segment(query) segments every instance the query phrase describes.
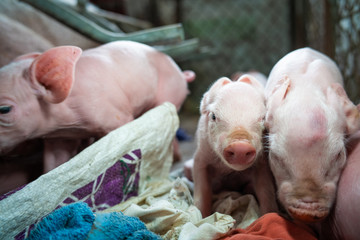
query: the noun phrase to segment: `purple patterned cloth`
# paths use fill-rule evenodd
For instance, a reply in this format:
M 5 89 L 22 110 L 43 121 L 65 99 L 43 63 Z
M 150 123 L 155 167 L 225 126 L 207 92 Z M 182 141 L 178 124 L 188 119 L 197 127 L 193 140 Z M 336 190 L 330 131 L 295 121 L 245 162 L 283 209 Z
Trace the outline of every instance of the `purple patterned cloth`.
M 96 179 L 85 186 L 75 191 L 65 200 L 61 206 L 67 205 L 75 202 L 82 201 L 87 203 L 91 207 L 93 211 L 97 211 L 106 209 L 128 199 L 129 198 L 138 194 L 139 172 L 140 166 L 141 152 L 139 149 L 133 151 L 129 154 L 124 155 L 122 158 L 100 175 Z
M 140 174 L 140 167 L 142 154 L 140 149 L 136 149 L 126 154 L 93 181 L 78 189 L 68 196 L 57 208 L 68 205 L 72 203 L 81 201 L 88 204 L 94 212 L 103 210 L 125 201 L 131 197 L 138 195 L 138 191 Z M 33 225 L 29 226 L 16 236 L 16 239 L 24 239 L 33 227 Z M 9 196 L 13 193 L 20 190 L 22 187 L 17 190 L 0 197 L 1 200 Z

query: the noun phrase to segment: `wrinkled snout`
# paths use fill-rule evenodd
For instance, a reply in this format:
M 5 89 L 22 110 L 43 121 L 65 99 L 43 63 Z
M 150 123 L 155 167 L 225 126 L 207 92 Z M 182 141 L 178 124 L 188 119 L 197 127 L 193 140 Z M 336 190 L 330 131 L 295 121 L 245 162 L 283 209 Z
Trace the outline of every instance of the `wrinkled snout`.
M 304 198 L 299 200 L 298 200 L 296 204 L 293 204 L 287 208 L 288 211 L 292 218 L 299 220 L 306 223 L 311 223 L 323 220 L 329 213 L 329 208 L 325 205 L 315 199 L 309 198 L 308 199 Z
M 288 212 L 292 218 L 306 223 L 311 223 L 320 221 L 327 217 L 329 213 L 335 197 L 335 191 L 336 187 L 332 184 L 326 184 L 321 187 L 319 185 L 315 186 L 311 184 L 311 185 L 306 181 L 304 181 L 305 185 L 301 186 L 294 187 L 292 192 L 290 192 L 284 200 L 285 200 L 284 204 Z
M 232 143 L 225 148 L 223 154 L 225 159 L 229 164 L 244 165 L 248 165 L 252 163 L 255 159 L 256 154 L 256 150 L 253 145 L 247 142 L 240 141 Z

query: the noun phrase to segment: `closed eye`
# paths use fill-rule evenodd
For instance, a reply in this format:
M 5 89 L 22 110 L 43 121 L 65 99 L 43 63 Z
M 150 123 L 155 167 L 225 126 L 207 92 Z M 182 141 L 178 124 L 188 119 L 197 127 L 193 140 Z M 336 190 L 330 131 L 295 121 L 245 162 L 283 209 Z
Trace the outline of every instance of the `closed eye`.
M 271 162 L 275 167 L 278 171 L 282 172 L 282 178 L 286 178 L 290 177 L 290 173 L 288 168 L 285 166 L 284 159 L 274 153 L 270 151 L 269 153 L 271 161 Z
M 338 152 L 332 160 L 331 162 L 331 166 L 325 173 L 325 177 L 329 177 L 331 178 L 337 175 L 338 171 L 344 166 L 346 158 L 344 156 L 345 152 L 342 150 L 339 152 Z
M 346 158 L 344 156 L 345 153 L 342 149 L 339 153 L 338 151 L 338 155 L 337 153 L 334 159 L 333 158 L 333 163 L 336 164 L 341 164 L 340 161 Z

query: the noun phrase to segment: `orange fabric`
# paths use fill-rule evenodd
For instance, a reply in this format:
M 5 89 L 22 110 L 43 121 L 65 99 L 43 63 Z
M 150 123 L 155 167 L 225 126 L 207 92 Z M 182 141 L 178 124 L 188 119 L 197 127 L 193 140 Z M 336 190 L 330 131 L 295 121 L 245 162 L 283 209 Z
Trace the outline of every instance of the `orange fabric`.
M 236 229 L 232 230 L 222 239 L 225 240 L 289 240 L 315 240 L 317 239 L 313 234 L 310 228 L 304 226 L 300 226 L 280 216 L 276 213 L 268 213 L 258 219 L 245 229 Z

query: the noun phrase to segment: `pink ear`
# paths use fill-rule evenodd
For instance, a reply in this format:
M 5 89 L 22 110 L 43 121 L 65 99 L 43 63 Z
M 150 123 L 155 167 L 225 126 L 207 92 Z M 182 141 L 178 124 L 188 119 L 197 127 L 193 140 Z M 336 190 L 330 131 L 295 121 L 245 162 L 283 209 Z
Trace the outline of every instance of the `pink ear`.
M 45 52 L 36 58 L 30 67 L 31 78 L 35 84 L 37 83 L 45 89 L 41 91 L 45 100 L 52 103 L 58 103 L 64 101 L 69 94 L 71 90 L 74 81 L 75 65 L 80 56 L 82 52 L 80 48 L 72 46 L 62 46 L 53 48 Z
M 205 93 L 200 103 L 200 114 L 207 114 L 207 107 L 208 103 L 209 93 L 207 93 L 209 92 Z
M 211 92 L 216 91 L 219 89 L 223 86 L 227 84 L 232 82 L 229 78 L 225 77 L 222 77 L 218 79 L 211 87 L 209 91 Z
M 345 115 L 346 121 L 346 133 L 348 134 L 352 134 L 359 130 L 360 128 L 360 110 L 358 106 L 354 105 L 348 97 L 344 89 L 340 84 L 336 83 L 333 83 L 328 90 L 327 94 L 329 99 L 331 99 L 332 91 L 336 94 L 335 101 L 341 105 L 341 109 L 342 109 Z
M 290 78 L 288 76 L 284 76 L 281 80 L 280 79 L 274 88 L 272 92 L 272 94 L 277 94 L 279 98 L 280 96 L 282 101 L 284 99 L 285 99 L 288 92 L 290 88 Z
M 237 81 L 242 82 L 249 84 L 252 84 L 252 80 L 251 78 L 253 77 L 249 76 L 251 75 L 245 74 L 241 76 L 237 79 Z
M 257 89 L 261 91 L 264 89 L 264 86 L 259 82 L 257 78 L 253 76 L 248 74 L 245 74 L 241 76 L 236 80 L 239 82 L 243 82 L 251 85 Z
M 232 82 L 229 78 L 225 77 L 222 77 L 215 81 L 215 82 L 210 88 L 204 95 L 201 101 L 200 106 L 200 113 L 202 114 L 206 114 L 207 112 L 207 106 L 208 106 L 211 101 L 212 103 L 213 96 L 214 94 L 212 93 L 215 93 L 222 87 L 227 84 Z
M 267 112 L 265 118 L 265 125 L 268 129 L 271 126 L 273 117 L 271 113 L 273 113 L 277 107 L 281 105 L 283 101 L 286 97 L 289 90 L 290 90 L 291 83 L 290 78 L 286 76 L 280 80 L 271 94 L 268 98 L 267 103 Z

